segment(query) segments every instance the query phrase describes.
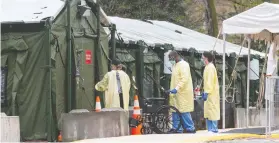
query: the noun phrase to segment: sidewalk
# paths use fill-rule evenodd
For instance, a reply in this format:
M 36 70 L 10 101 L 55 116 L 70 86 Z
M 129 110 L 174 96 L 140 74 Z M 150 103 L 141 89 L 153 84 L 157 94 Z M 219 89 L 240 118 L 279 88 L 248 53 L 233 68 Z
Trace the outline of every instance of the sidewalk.
M 264 135 L 248 134 L 236 133 L 232 133 L 228 134 L 222 133 L 215 134 L 213 133 L 209 133 L 206 131 L 199 131 L 195 134 L 160 134 L 140 135 L 127 136 L 119 137 L 106 138 L 96 139 L 89 139 L 78 141 L 75 142 L 84 143 L 101 143 L 105 142 L 122 143 L 132 143 L 136 142 L 136 143 L 140 142 L 149 143 L 186 143 L 190 142 L 194 143 L 203 142 L 215 141 L 226 140 L 239 139 L 252 138 L 263 139 L 267 137 Z M 275 134 L 274 134 L 269 138 L 275 139 L 279 139 L 279 133 Z M 228 129 L 224 130 L 219 131 L 222 132 L 230 130 L 231 129 Z

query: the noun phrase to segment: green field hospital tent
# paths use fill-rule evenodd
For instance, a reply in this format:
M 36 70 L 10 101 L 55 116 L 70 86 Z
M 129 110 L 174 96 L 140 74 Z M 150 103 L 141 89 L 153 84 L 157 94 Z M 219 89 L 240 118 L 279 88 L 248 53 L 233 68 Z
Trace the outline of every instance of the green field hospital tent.
M 66 1 L 56 0 L 44 0 L 28 1 L 8 0 L 2 2 L 1 21 L 1 78 L 3 81 L 1 84 L 1 104 L 2 108 L 1 112 L 5 112 L 9 116 L 19 116 L 20 120 L 21 141 L 32 140 L 45 140 L 52 141 L 56 140 L 58 133 L 58 122 L 62 113 L 67 112 L 72 109 L 87 109 L 92 111 L 95 103 L 95 97 L 94 86 L 97 81 L 101 79 L 108 70 L 108 36 L 101 25 L 100 30 L 100 48 L 96 47 L 97 28 L 96 5 L 92 0 L 71 0 L 70 5 L 70 18 L 71 28 L 67 27 L 67 8 Z M 69 30 L 71 33 L 71 37 L 66 37 Z M 73 82 L 67 89 L 69 81 Z M 70 60 L 72 69 L 68 70 L 70 64 Z M 70 49 L 72 54 L 68 57 Z M 71 43 L 71 48 L 67 45 Z M 88 8 L 84 11 L 83 7 Z M 68 96 L 71 92 L 71 97 Z
M 201 58 L 203 51 L 215 51 L 215 63 L 218 73 L 220 89 L 220 95 L 222 95 L 222 68 L 223 64 L 222 60 L 223 48 L 223 41 L 214 37 L 165 21 L 132 19 L 113 16 L 109 16 L 108 19 L 116 25 L 117 33 L 116 56 L 127 68 L 127 73 L 131 76 L 136 76 L 136 79 L 142 79 L 143 81 L 138 80 L 135 82 L 141 82 L 142 87 L 138 86 L 143 90 L 139 95 L 139 99 L 141 107 L 145 105 L 141 103 L 141 99 L 163 97 L 160 93 L 160 86 L 162 86 L 166 89 L 169 89 L 171 70 L 167 69 L 172 67 L 168 61 L 168 54 L 169 50 L 176 50 L 190 65 L 193 87 L 194 88 L 202 83 L 203 70 L 204 66 Z M 248 48 L 227 42 L 226 59 L 226 85 L 232 84 L 226 94 L 226 99 L 227 99 L 225 107 L 226 113 L 226 127 L 231 129 L 234 125 L 234 107 L 246 107 L 246 101 L 247 63 Z M 259 63 L 251 65 L 251 73 L 255 72 L 255 76 L 253 80 L 251 80 L 250 101 L 252 104 L 257 102 L 257 92 L 259 89 L 259 77 L 263 71 L 262 72 L 264 61 L 264 53 L 253 50 L 251 50 L 252 59 Z M 195 100 L 195 109 L 192 115 L 194 121 L 197 129 L 204 129 L 205 120 L 203 118 L 203 102 L 199 100 Z M 140 75 L 139 61 L 143 60 L 143 74 Z M 130 106 L 133 106 L 133 97 L 135 94 L 131 91 L 130 98 Z M 231 76 L 235 64 L 236 78 L 232 79 Z M 139 52 L 137 52 L 140 48 L 143 53 L 142 57 L 138 58 Z M 237 64 L 235 63 L 238 55 L 239 59 Z M 222 120 L 218 123 L 222 126 Z

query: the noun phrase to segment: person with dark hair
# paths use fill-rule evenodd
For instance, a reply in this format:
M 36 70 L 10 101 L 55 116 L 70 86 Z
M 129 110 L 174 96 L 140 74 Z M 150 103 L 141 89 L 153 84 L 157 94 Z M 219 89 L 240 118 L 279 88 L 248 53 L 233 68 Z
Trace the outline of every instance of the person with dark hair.
M 121 67 L 121 71 L 122 69 L 125 73 L 126 72 L 126 68 L 127 69 L 125 65 L 122 65 Z
M 195 130 L 194 123 L 191 116 L 190 112 L 194 112 L 194 103 L 193 88 L 191 75 L 190 68 L 189 64 L 181 58 L 179 54 L 175 51 L 171 51 L 169 55 L 169 59 L 170 61 L 173 65 L 170 87 L 170 105 L 171 105 L 177 108 L 181 113 L 182 125 L 186 130 L 183 131 L 181 127 L 177 132 L 182 133 L 180 132 L 189 133 L 193 133 L 197 132 Z M 177 129 L 179 122 L 179 115 L 173 111 L 172 116 L 173 124 L 173 128 Z
M 108 91 L 106 92 L 105 93 L 105 108 L 120 107 L 126 110 L 128 110 L 129 100 L 129 95 L 131 83 L 130 85 L 130 79 L 128 75 L 122 70 L 122 66 L 119 60 L 112 60 L 111 64 L 111 68 L 112 70 L 106 74 L 102 80 L 95 85 L 95 89 L 98 91 Z
M 208 62 L 213 62 L 214 59 L 212 58 L 214 58 L 212 53 L 210 52 L 204 52 L 203 55 L 203 57 L 206 57 Z
M 205 102 L 204 103 L 204 117 L 206 120 L 207 130 L 210 132 L 217 133 L 218 131 L 218 120 L 220 120 L 220 105 L 219 86 L 217 72 L 215 67 L 213 63 L 212 64 L 213 58 L 213 54 L 210 52 L 204 52 L 202 56 L 202 58 L 206 66 L 205 67 L 203 75 L 203 81 L 204 85 L 203 89 L 204 91 L 202 94 L 202 98 Z

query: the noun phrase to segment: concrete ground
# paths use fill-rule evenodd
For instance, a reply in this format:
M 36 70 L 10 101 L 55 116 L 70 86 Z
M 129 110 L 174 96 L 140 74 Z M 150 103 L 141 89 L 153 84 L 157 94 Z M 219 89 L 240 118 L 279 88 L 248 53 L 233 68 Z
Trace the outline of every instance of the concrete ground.
M 277 142 L 275 143 L 279 142 L 279 140 L 269 139 L 244 139 L 240 140 L 236 140 L 224 141 L 215 141 L 210 143 L 273 143 Z
M 195 134 L 161 134 L 139 135 L 126 136 L 118 137 L 107 138 L 93 139 L 89 139 L 77 141 L 75 142 L 84 143 L 101 143 L 105 142 L 122 143 L 133 143 L 137 142 L 150 143 L 186 143 L 191 142 L 195 143 L 208 142 L 214 142 L 219 143 L 223 142 L 225 143 L 242 142 L 246 142 L 263 143 L 272 141 L 273 142 L 279 142 L 279 133 L 273 134 L 267 140 L 265 135 L 248 134 L 232 133 L 228 134 L 224 133 L 220 133 L 229 130 L 231 129 L 225 129 L 227 130 L 222 130 L 221 129 L 219 134 L 209 133 L 206 131 L 199 131 Z M 255 139 L 253 140 L 250 139 Z

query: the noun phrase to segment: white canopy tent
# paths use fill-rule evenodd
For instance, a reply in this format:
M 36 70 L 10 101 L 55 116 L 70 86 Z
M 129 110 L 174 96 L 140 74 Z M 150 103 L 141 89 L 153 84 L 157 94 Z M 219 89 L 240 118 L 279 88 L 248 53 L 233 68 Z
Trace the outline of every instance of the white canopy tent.
M 223 53 L 225 53 L 226 49 L 226 34 L 244 34 L 248 38 L 247 42 L 248 42 L 248 65 L 247 69 L 250 69 L 250 44 L 252 39 L 257 40 L 264 40 L 269 43 L 273 43 L 275 47 L 279 44 L 279 35 L 277 35 L 279 32 L 279 4 L 273 4 L 265 2 L 255 7 L 243 12 L 228 19 L 223 21 L 223 25 L 222 30 L 224 43 L 223 46 Z M 250 80 L 251 79 L 247 78 L 247 97 L 246 122 L 247 128 L 249 125 L 248 114 L 249 116 L 249 98 Z M 225 54 L 223 54 L 223 93 L 223 108 L 225 108 Z M 225 128 L 225 110 L 223 110 L 223 124 L 223 128 Z M 247 77 L 250 77 L 250 70 L 247 70 Z
M 166 21 L 148 20 L 148 23 L 141 20 L 125 18 L 118 17 L 108 16 L 110 22 L 116 24 L 117 29 L 117 33 L 118 33 L 125 43 L 129 43 L 129 41 L 137 41 L 142 40 L 149 46 L 153 46 L 156 44 L 164 44 L 168 43 L 173 45 L 175 49 L 179 51 L 192 48 L 196 49 L 199 53 L 203 53 L 204 51 L 208 51 L 213 50 L 215 44 L 215 51 L 222 56 L 223 52 L 223 41 L 211 36 L 195 31 L 189 29 L 172 23 Z M 227 42 L 227 48 L 226 53 L 228 56 L 232 53 L 238 53 L 241 51 L 240 56 L 248 55 L 248 48 L 244 47 L 241 50 L 241 46 Z M 259 55 L 264 58 L 264 53 L 253 50 L 250 52 L 255 55 Z M 179 31 L 180 33 L 175 32 Z

